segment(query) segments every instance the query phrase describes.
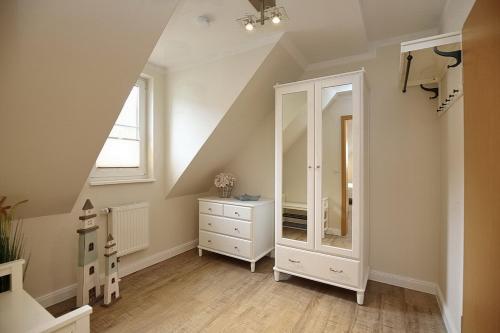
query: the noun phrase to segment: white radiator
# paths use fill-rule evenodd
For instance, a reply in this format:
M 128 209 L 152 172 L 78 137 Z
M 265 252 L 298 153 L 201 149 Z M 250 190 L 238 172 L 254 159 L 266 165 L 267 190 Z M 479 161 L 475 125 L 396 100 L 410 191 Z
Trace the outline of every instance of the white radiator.
M 149 245 L 149 204 L 145 202 L 110 208 L 110 232 L 116 241 L 117 245 L 117 252 L 118 257 L 132 253 L 148 247 Z

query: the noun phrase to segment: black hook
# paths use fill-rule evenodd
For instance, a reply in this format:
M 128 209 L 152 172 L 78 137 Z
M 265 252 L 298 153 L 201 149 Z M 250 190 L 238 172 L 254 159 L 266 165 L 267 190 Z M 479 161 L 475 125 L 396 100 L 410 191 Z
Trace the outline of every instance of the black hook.
M 462 60 L 462 52 L 461 50 L 451 51 L 441 51 L 436 47 L 433 48 L 434 52 L 439 55 L 445 57 L 451 57 L 455 58 L 456 62 L 455 64 L 450 65 L 446 66 L 449 68 L 456 67 L 461 64 Z
M 436 99 L 439 95 L 439 89 L 438 87 L 432 88 L 427 88 L 422 84 L 420 85 L 421 89 L 422 89 L 426 91 L 433 92 L 434 94 L 435 95 L 428 98 L 430 99 Z

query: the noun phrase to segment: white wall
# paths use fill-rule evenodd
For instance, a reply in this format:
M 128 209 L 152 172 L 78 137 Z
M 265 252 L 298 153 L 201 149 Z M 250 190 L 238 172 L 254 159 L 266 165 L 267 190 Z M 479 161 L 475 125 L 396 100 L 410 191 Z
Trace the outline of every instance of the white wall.
M 440 124 L 441 138 L 441 219 L 442 223 L 441 238 L 440 277 L 438 282 L 442 296 L 443 308 L 453 332 L 459 332 L 461 325 L 463 280 L 464 204 L 464 121 L 463 96 L 439 119 Z
M 440 232 L 440 139 L 439 126 L 434 103 L 428 99 L 428 94 L 417 88 L 410 88 L 406 94 L 402 94 L 399 85 L 399 45 L 394 45 L 378 49 L 376 58 L 360 62 L 309 72 L 303 78 L 310 78 L 356 70 L 364 66 L 371 89 L 371 121 L 370 125 L 371 145 L 371 186 L 370 199 L 371 213 L 370 242 L 371 248 L 371 269 L 437 283 L 439 274 Z M 262 123 L 259 129 L 248 143 L 224 170 L 235 174 L 240 178 L 235 192 L 260 193 L 268 197 L 273 197 L 274 190 L 274 120 L 269 115 Z
M 165 83 L 165 76 L 163 72 L 148 66 L 143 73 L 153 76 L 154 83 L 154 161 L 156 182 L 147 183 L 95 186 L 84 185 L 74 206 L 70 213 L 26 219 L 24 225 L 27 244 L 31 252 L 31 258 L 25 281 L 25 288 L 33 297 L 39 297 L 69 286 L 70 293 L 76 280 L 77 250 L 78 237 L 76 232 L 78 217 L 81 213 L 81 208 L 86 198 L 91 199 L 98 213 L 100 208 L 145 201 L 150 203 L 150 247 L 145 250 L 123 257 L 120 263 L 120 270 L 123 272 L 144 264 L 155 258 L 160 258 L 168 250 L 196 239 L 198 230 L 197 195 L 193 195 L 166 200 L 164 185 L 165 178 L 164 157 L 164 123 L 165 103 L 164 99 Z M 106 220 L 101 215 L 98 219 L 99 230 L 98 234 L 100 258 L 102 265 L 106 232 Z

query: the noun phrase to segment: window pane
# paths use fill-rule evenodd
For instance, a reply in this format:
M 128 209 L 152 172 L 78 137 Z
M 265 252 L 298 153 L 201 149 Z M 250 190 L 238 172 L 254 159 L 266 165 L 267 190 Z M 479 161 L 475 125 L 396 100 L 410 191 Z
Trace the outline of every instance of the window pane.
M 102 150 L 97 159 L 96 164 L 97 167 L 140 167 L 140 142 L 136 141 L 108 138 Z
M 139 128 L 135 127 L 125 126 L 119 125 L 115 125 L 112 130 L 109 136 L 109 137 L 116 138 L 123 138 L 128 139 L 139 140 Z
M 139 92 L 140 90 L 138 86 L 134 86 L 132 89 L 130 94 L 127 99 L 117 120 L 115 125 L 122 125 L 138 127 L 139 125 Z

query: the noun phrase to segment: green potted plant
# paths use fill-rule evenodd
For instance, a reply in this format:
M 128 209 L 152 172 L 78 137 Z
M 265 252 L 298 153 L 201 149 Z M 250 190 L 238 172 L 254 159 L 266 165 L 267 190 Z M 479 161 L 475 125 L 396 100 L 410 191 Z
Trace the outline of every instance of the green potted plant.
M 26 200 L 21 201 L 12 205 L 3 206 L 6 201 L 6 196 L 0 196 L 0 264 L 3 263 L 24 258 L 26 253 L 25 248 L 24 236 L 22 230 L 22 221 L 15 218 L 15 208 L 28 201 Z M 10 276 L 5 276 L 0 278 L 0 292 L 2 292 L 10 289 Z M 24 270 L 26 271 L 29 259 L 27 261 Z

